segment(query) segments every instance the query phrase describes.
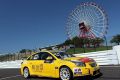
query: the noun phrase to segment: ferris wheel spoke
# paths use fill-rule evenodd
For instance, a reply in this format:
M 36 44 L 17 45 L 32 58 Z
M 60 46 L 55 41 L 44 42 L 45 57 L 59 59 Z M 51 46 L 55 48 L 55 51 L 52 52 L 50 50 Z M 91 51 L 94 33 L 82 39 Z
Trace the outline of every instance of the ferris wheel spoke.
M 78 17 L 77 13 L 72 11 L 71 17 L 72 17 L 77 21 L 78 21 Z
M 79 16 L 80 12 L 79 14 L 79 9 L 77 9 L 76 8 L 75 13 L 77 20 L 79 20 Z
M 89 14 L 89 19 L 90 25 L 95 25 L 92 23 L 95 23 L 95 18 L 94 20 L 93 15 Z
M 92 23 L 96 23 L 96 21 L 93 15 L 93 14 L 90 13 L 94 10 L 89 9 L 89 13 L 87 14 L 89 14 L 89 18 L 90 24 L 95 25 Z
M 71 16 L 67 19 L 69 19 L 73 22 L 77 22 L 77 20 Z
M 99 28 L 92 27 L 91 29 L 96 31 L 100 33 L 101 31 L 101 29 Z
M 91 30 L 95 32 L 94 33 L 98 34 L 102 33 L 93 29 Z
M 90 31 L 97 37 L 99 37 L 99 34 L 93 31 Z

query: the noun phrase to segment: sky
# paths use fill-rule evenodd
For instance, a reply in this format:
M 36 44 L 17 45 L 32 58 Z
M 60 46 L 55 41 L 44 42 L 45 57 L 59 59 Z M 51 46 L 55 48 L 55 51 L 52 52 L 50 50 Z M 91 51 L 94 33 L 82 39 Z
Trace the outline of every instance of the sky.
M 0 0 L 0 53 L 3 53 L 16 52 L 22 49 L 33 49 L 46 46 L 58 44 L 64 42 L 67 38 L 65 27 L 65 26 L 67 22 L 67 18 L 68 16 L 74 8 L 82 2 L 94 2 L 101 6 L 104 9 L 108 16 L 108 21 L 109 25 L 108 26 L 109 28 L 108 33 L 106 36 L 109 38 L 113 36 L 113 35 L 120 34 L 120 4 L 120 0 L 114 0 L 116 1 L 110 0 Z

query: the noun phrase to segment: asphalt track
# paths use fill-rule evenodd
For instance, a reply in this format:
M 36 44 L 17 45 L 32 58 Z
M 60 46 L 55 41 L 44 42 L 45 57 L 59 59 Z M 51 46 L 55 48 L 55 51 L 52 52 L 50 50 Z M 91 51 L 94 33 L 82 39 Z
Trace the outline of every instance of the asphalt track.
M 99 77 L 97 77 L 92 80 L 120 80 L 120 66 L 102 66 L 101 68 L 101 72 L 104 74 L 102 76 L 98 78 Z M 0 80 L 26 80 L 26 79 L 23 78 L 20 74 L 20 69 L 0 69 Z M 27 80 L 58 80 L 56 79 L 48 78 L 44 78 L 42 77 L 43 78 L 38 77 L 34 77 Z M 84 79 L 74 79 L 77 80 L 90 80 L 88 79 L 82 78 Z

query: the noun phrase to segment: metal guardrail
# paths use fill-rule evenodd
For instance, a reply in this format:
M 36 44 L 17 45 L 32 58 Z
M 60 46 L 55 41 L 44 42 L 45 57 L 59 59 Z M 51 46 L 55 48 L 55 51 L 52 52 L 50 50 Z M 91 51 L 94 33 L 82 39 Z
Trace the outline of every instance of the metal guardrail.
M 27 53 L 18 53 L 8 54 L 10 53 L 6 54 L 1 54 L 0 57 L 0 62 L 9 61 L 22 60 L 20 59 L 26 58 L 30 55 L 33 54 L 29 52 Z

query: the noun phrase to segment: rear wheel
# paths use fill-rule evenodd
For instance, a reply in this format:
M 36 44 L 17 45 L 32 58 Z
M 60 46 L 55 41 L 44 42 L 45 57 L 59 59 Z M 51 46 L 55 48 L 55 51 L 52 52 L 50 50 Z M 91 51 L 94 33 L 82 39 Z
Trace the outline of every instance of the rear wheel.
M 71 69 L 67 67 L 61 67 L 60 70 L 60 74 L 59 72 L 60 76 L 60 79 L 63 80 L 73 80 L 73 75 Z
M 23 74 L 24 78 L 29 78 L 30 76 L 29 70 L 26 66 L 23 71 Z

